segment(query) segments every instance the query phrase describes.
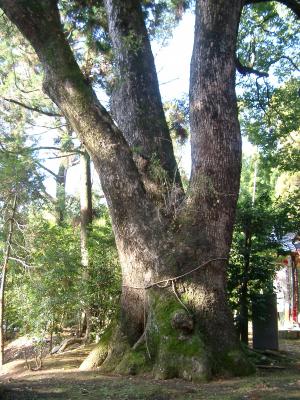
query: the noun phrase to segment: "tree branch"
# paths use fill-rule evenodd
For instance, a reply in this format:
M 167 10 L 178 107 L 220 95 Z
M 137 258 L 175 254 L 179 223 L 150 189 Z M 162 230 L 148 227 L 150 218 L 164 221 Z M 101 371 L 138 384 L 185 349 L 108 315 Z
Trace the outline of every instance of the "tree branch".
M 35 266 L 28 265 L 26 262 L 21 259 L 13 257 L 9 257 L 9 260 L 12 260 L 17 262 L 22 265 L 25 269 L 29 269 L 36 268 Z
M 35 161 L 36 166 L 37 165 L 44 170 L 54 177 L 56 181 L 58 179 L 58 175 L 46 167 L 38 161 Z
M 61 152 L 65 151 L 63 152 L 67 151 L 64 149 L 52 146 L 41 146 L 37 147 L 32 147 L 27 149 L 31 151 L 49 150 L 61 151 Z M 83 152 L 78 148 L 73 148 L 68 151 L 74 153 L 78 154 L 82 154 Z
M 266 72 L 260 71 L 253 68 L 242 65 L 239 59 L 237 57 L 236 62 L 236 67 L 238 72 L 244 76 L 246 75 L 253 74 L 259 77 L 269 77 L 269 74 Z
M 46 157 L 45 159 L 49 160 L 53 159 L 57 159 L 71 156 L 75 155 L 79 155 L 78 154 L 77 152 L 73 153 L 75 152 L 71 153 L 68 153 L 63 155 L 59 155 L 51 157 Z
M 8 150 L 0 140 L 0 150 L 9 154 L 24 155 L 24 152 L 26 155 L 26 152 L 31 152 L 43 150 L 51 150 L 63 152 L 63 149 L 57 147 L 51 146 L 43 146 L 35 147 L 21 148 L 20 151 L 16 151 Z M 58 158 L 65 157 L 73 155 L 82 154 L 82 151 L 77 148 L 75 148 L 66 153 L 65 151 L 63 155 L 52 157 L 52 158 Z M 52 159 L 51 158 L 46 158 L 48 159 Z
M 275 0 L 278 2 L 284 5 L 293 11 L 297 18 L 298 19 L 300 19 L 300 1 L 298 0 Z M 270 0 L 244 0 L 244 5 L 254 4 L 267 2 Z
M 150 237 L 159 238 L 163 233 L 164 228 L 160 213 L 155 203 L 146 191 L 141 175 L 133 159 L 133 153 L 122 132 L 114 122 L 108 112 L 99 101 L 90 83 L 86 81 L 76 61 L 65 35 L 60 19 L 59 9 L 55 0 L 41 0 L 37 2 L 20 0 L 0 0 L 0 6 L 9 18 L 19 29 L 23 35 L 31 44 L 35 50 L 44 70 L 43 89 L 59 108 L 90 154 L 101 181 L 101 185 L 109 206 L 115 233 L 118 238 L 121 247 L 129 254 L 129 247 L 132 246 L 132 252 L 137 256 L 144 247 L 143 243 L 147 243 Z M 155 251 L 152 256 L 147 254 L 147 264 L 157 266 L 157 257 Z M 145 221 L 152 221 L 148 225 Z
M 62 115 L 57 113 L 47 111 L 40 109 L 36 107 L 33 107 L 16 100 L 3 97 L 1 97 L 3 100 L 20 106 L 28 110 L 40 113 L 41 114 L 52 117 L 62 117 Z
M 270 61 L 269 65 L 272 65 L 283 59 L 284 59 L 288 60 L 293 67 L 293 68 L 299 72 L 300 72 L 300 67 L 296 65 L 294 61 L 288 56 L 282 55 L 284 56 L 281 56 L 275 59 Z

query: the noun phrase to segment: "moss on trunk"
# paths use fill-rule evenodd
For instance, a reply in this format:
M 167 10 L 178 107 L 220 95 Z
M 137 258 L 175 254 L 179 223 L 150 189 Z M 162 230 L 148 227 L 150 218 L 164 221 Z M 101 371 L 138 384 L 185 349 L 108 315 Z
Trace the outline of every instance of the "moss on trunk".
M 146 327 L 142 337 L 134 346 L 130 346 L 126 337 L 122 333 L 120 329 L 116 327 L 113 336 L 111 332 L 104 335 L 99 345 L 79 369 L 84 369 L 88 366 L 93 367 L 101 365 L 98 369 L 102 372 L 107 372 L 125 375 L 133 375 L 149 373 L 157 379 L 181 378 L 197 382 L 206 381 L 216 374 L 227 376 L 246 375 L 254 372 L 254 368 L 239 346 L 224 353 L 221 348 L 217 360 L 206 344 L 199 327 L 195 322 L 193 316 L 181 305 L 173 294 L 167 290 L 150 289 L 148 294 L 149 308 Z

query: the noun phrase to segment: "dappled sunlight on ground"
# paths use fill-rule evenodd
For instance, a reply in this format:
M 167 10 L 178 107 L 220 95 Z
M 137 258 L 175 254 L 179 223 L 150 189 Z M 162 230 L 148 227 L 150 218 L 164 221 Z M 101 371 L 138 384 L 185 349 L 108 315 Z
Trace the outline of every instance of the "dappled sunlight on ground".
M 4 385 L 4 392 L 0 396 L 1 400 L 29 400 L 46 399 L 77 400 L 81 399 L 94 400 L 203 400 L 219 399 L 224 400 L 273 400 L 300 399 L 300 340 L 284 340 L 281 344 L 282 354 L 290 359 L 289 364 L 281 365 L 280 369 L 260 369 L 256 375 L 244 378 L 222 379 L 199 385 L 177 379 L 166 381 L 154 381 L 148 377 L 127 377 L 107 375 L 102 375 L 96 371 L 85 372 L 77 370 L 77 368 L 93 346 L 71 350 L 62 354 L 46 357 L 41 370 L 35 372 L 26 370 L 25 362 L 21 360 L 14 361 L 4 366 L 0 380 Z

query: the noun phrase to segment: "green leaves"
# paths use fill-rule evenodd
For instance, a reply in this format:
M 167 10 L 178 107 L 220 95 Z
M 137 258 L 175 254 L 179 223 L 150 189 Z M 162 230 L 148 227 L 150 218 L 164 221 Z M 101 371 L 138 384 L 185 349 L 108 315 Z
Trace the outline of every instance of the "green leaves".
M 57 332 L 66 326 L 75 325 L 78 321 L 78 317 L 87 305 L 92 306 L 92 324 L 94 333 L 98 332 L 115 314 L 120 285 L 120 273 L 114 240 L 106 209 L 102 209 L 100 218 L 96 219 L 94 229 L 89 240 L 89 252 L 90 260 L 88 280 L 83 280 L 80 250 L 80 228 L 65 224 L 59 226 L 48 220 L 36 212 L 30 216 L 28 223 L 23 232 L 23 243 L 27 250 L 27 263 L 33 267 L 26 270 L 20 265 L 11 261 L 11 266 L 7 288 L 7 302 L 6 321 L 12 328 L 16 327 L 26 333 L 45 335 L 49 331 Z
M 300 99 L 299 94 L 300 80 L 296 78 L 292 78 L 283 85 L 277 88 L 273 89 L 272 94 L 269 94 L 269 99 L 264 112 L 262 114 L 260 119 L 254 116 L 255 108 L 242 111 L 242 126 L 250 141 L 258 146 L 263 157 L 266 163 L 275 168 L 286 171 L 297 171 L 300 160 L 300 116 Z
M 298 50 L 300 43 L 300 29 L 299 24 L 295 23 L 295 15 L 285 7 L 277 2 L 262 2 L 262 3 L 245 7 L 243 13 L 239 34 L 239 44 L 237 54 L 242 64 L 260 71 L 269 72 L 269 78 L 262 78 L 252 75 L 238 79 L 238 87 L 241 125 L 243 134 L 248 137 L 251 143 L 257 145 L 266 165 L 270 168 L 274 167 L 288 171 L 296 171 L 299 164 L 299 122 L 300 108 L 299 86 L 300 56 Z
M 250 311 L 250 301 L 252 296 L 261 292 L 270 294 L 273 290 L 273 280 L 276 270 L 277 258 L 281 248 L 280 240 L 287 232 L 296 232 L 300 229 L 299 198 L 297 191 L 291 191 L 278 197 L 279 192 L 278 183 L 281 179 L 279 174 L 266 167 L 264 159 L 257 156 L 253 159 L 244 159 L 243 164 L 240 195 L 239 199 L 229 265 L 228 276 L 228 288 L 230 301 L 233 308 L 238 311 L 240 307 L 242 289 L 246 284 L 248 306 Z M 253 197 L 253 189 L 255 192 Z

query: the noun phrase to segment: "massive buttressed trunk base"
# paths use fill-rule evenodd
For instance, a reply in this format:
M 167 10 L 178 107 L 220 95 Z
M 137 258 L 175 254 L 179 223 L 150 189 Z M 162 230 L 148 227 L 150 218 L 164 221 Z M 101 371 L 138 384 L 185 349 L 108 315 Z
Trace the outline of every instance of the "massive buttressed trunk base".
M 122 298 L 120 322 L 110 335 L 108 331 L 97 350 L 81 368 L 102 364 L 102 371 L 134 374 L 150 370 L 157 378 L 183 377 L 187 379 L 202 380 L 216 374 L 248 374 L 252 369 L 241 350 L 233 329 L 233 322 L 226 301 L 226 267 L 230 248 L 236 203 L 238 194 L 241 157 L 241 142 L 235 93 L 235 47 L 242 4 L 242 0 L 196 0 L 195 40 L 191 65 L 190 104 L 192 159 L 192 173 L 187 193 L 183 191 L 162 106 L 154 62 L 140 2 L 136 0 L 104 0 L 109 30 L 113 47 L 116 76 L 111 102 L 113 114 L 118 126 L 100 103 L 89 83 L 84 79 L 64 34 L 56 0 L 0 0 L 0 5 L 10 20 L 15 23 L 34 48 L 44 68 L 44 90 L 61 110 L 87 149 L 99 174 L 110 212 L 122 269 Z

